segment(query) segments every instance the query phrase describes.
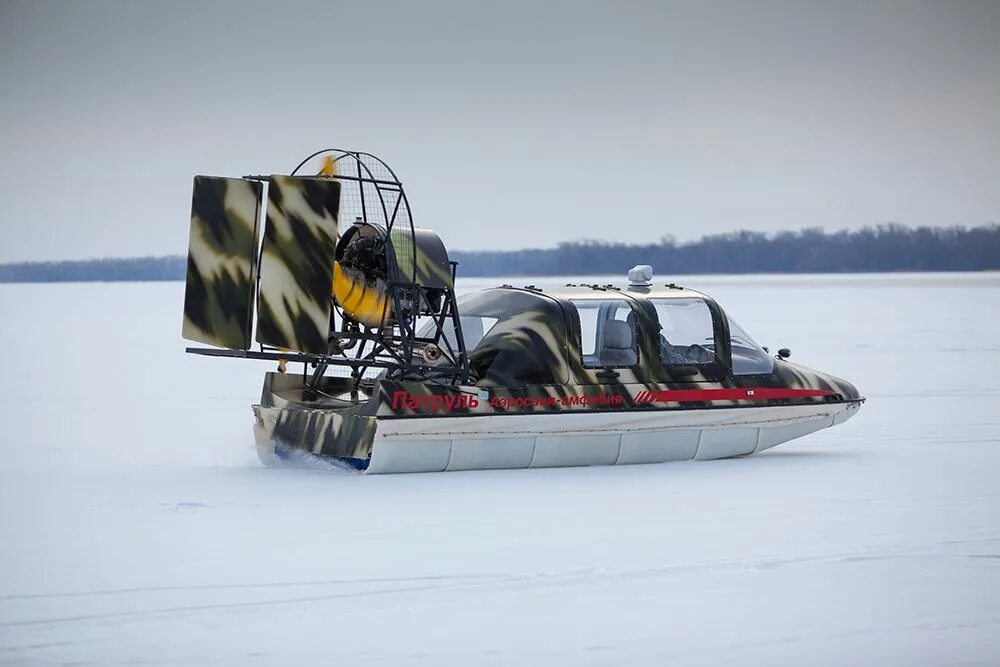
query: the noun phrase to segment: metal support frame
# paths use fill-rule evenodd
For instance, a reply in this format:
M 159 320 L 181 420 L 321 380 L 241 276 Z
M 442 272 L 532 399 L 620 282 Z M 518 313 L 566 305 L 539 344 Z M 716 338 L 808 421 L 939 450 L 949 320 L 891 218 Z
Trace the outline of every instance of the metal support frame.
M 395 368 L 399 365 L 391 361 L 366 359 L 355 359 L 314 354 L 274 351 L 237 350 L 231 349 L 187 347 L 184 352 L 203 356 L 241 358 L 271 361 L 285 361 L 294 363 L 339 365 L 356 367 Z M 436 367 L 418 364 L 411 364 L 414 370 L 430 372 L 440 370 Z
M 391 281 L 387 284 L 387 295 L 392 307 L 389 326 L 377 328 L 353 325 L 334 301 L 331 313 L 327 354 L 310 354 L 285 351 L 261 345 L 259 351 L 187 348 L 189 353 L 211 356 L 302 362 L 307 394 L 315 395 L 329 366 L 349 367 L 356 385 L 360 383 L 366 370 L 373 368 L 384 368 L 393 379 L 421 379 L 463 384 L 470 381 L 472 374 L 453 287 L 433 291 L 411 282 Z M 360 196 L 361 218 L 366 223 L 371 215 L 384 221 L 387 239 L 397 224 L 406 225 L 412 238 L 415 234 L 408 199 L 402 184 L 388 165 L 369 153 L 325 148 L 308 156 L 293 169 L 290 175 L 295 176 L 311 160 L 323 155 L 332 155 L 334 163 L 354 161 L 353 168 L 340 170 L 355 172 L 316 177 L 334 179 L 353 184 Z M 440 347 L 443 341 L 448 363 L 439 365 L 420 363 L 417 347 L 432 343 Z M 418 337 L 416 327 L 422 303 L 435 304 L 434 312 L 425 312 L 434 324 L 433 337 Z M 443 330 L 450 318 L 458 350 L 454 350 Z M 410 244 L 410 266 L 416 267 L 416 241 L 414 237 Z M 245 175 L 244 179 L 270 183 L 270 175 Z M 384 194 L 396 195 L 394 205 L 388 207 Z M 453 286 L 458 263 L 450 262 Z

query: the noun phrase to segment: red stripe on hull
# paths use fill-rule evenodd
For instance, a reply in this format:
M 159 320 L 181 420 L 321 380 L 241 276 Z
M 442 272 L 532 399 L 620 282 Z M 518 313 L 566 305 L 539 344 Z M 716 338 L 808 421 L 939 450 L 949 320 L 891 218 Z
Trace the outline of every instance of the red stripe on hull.
M 722 400 L 766 400 L 814 397 L 832 395 L 834 391 L 823 389 L 756 388 L 721 388 L 713 389 L 670 390 L 642 392 L 636 396 L 636 403 L 661 402 L 702 402 Z

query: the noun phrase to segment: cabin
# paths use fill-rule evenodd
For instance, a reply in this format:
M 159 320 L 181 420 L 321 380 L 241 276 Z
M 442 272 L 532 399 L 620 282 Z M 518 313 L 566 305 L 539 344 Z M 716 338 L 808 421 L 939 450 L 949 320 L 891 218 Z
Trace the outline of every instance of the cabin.
M 725 313 L 715 300 L 705 294 L 673 284 L 653 285 L 651 269 L 631 272 L 628 287 L 591 284 L 570 284 L 556 288 L 502 286 L 458 297 L 457 305 L 466 349 L 479 386 L 648 384 L 707 382 L 718 383 L 737 376 L 770 376 L 775 370 L 774 358 Z M 445 327 L 448 346 L 456 347 L 454 327 Z

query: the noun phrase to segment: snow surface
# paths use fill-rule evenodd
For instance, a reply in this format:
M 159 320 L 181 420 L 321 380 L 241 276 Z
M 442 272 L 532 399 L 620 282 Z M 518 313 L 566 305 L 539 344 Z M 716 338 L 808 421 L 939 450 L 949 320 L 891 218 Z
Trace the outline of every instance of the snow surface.
M 997 665 L 1000 653 L 1000 275 L 972 275 L 693 277 L 682 282 L 708 290 L 762 344 L 793 349 L 792 359 L 852 380 L 870 400 L 849 423 L 745 459 L 660 465 L 367 477 L 324 466 L 266 470 L 255 462 L 249 407 L 270 364 L 186 356 L 180 334 L 181 284 L 0 285 L 0 329 L 5 377 L 0 392 L 0 665 L 92 664 L 373 665 L 641 664 L 652 665 Z M 464 281 L 464 289 L 504 281 Z

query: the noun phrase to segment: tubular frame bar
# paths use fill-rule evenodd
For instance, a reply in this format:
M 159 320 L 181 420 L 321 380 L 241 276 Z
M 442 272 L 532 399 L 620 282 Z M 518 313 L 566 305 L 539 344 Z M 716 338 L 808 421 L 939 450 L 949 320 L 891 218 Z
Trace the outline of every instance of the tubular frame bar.
M 272 361 L 284 360 L 291 363 L 322 364 L 356 367 L 372 367 L 398 369 L 402 365 L 397 361 L 385 361 L 377 359 L 356 359 L 304 353 L 260 352 L 252 350 L 240 350 L 189 347 L 184 350 L 187 353 L 213 357 L 238 358 Z M 406 364 L 408 368 L 417 371 L 445 375 L 458 375 L 461 369 L 419 364 Z

